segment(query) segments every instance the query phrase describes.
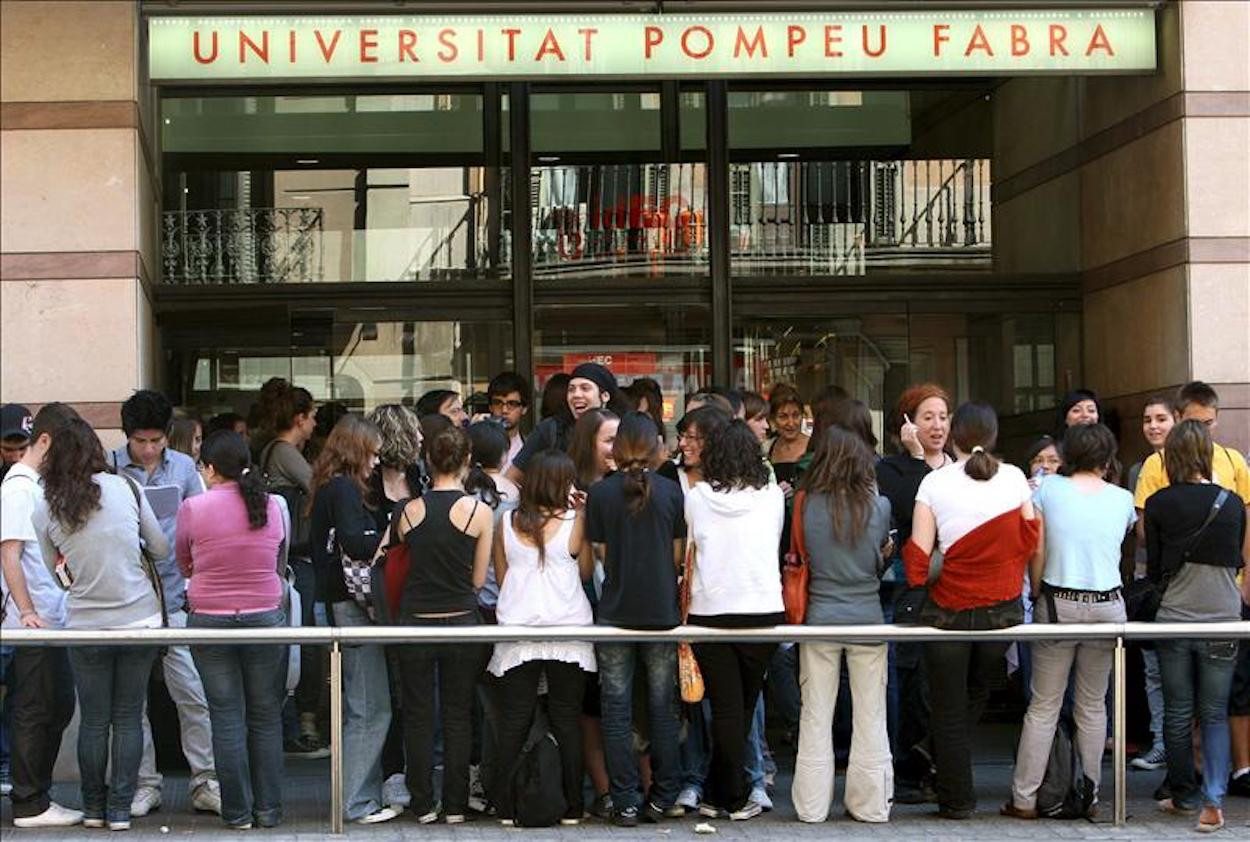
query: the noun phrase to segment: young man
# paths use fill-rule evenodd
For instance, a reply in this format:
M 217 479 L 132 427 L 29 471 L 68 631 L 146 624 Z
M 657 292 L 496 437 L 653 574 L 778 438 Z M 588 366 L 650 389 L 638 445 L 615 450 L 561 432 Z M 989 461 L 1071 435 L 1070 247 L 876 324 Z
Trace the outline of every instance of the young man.
M 531 390 L 529 384 L 518 373 L 509 371 L 498 374 L 488 384 L 487 392 L 490 415 L 502 421 L 509 440 L 509 447 L 502 469 L 506 473 L 523 446 L 524 440 L 520 430 L 520 422 L 528 410 L 531 403 Z
M 203 488 L 193 459 L 168 447 L 167 433 L 174 412 L 171 403 L 157 391 L 139 390 L 124 402 L 121 411 L 122 428 L 128 440 L 112 453 L 113 466 L 119 474 L 132 478 L 143 488 L 169 542 L 170 556 L 155 562 L 164 589 L 170 627 L 186 627 L 186 583 L 174 559 L 176 513 L 182 500 L 200 493 Z M 196 810 L 221 813 L 220 793 L 215 775 L 208 707 L 201 681 L 187 646 L 170 646 L 162 660 L 166 685 L 177 708 L 181 729 L 181 744 L 191 770 L 191 803 Z M 144 753 L 131 815 L 143 816 L 160 806 L 162 777 L 157 770 L 150 725 L 144 717 Z
M 73 716 L 76 699 L 66 648 L 62 647 L 16 646 L 7 705 L 12 707 L 11 761 L 13 825 L 20 828 L 65 827 L 80 824 L 84 813 L 58 805 L 50 799 L 53 770 L 64 730 Z M 58 428 L 78 414 L 62 403 L 45 404 L 27 431 L 30 437 L 21 459 L 11 467 L 0 486 L 0 565 L 3 571 L 3 628 L 61 628 L 65 621 L 65 594 L 44 563 L 31 516 L 43 496 L 39 468 Z
M 525 467 L 534 454 L 551 449 L 567 450 L 572 429 L 577 420 L 590 409 L 607 408 L 621 416 L 630 409 L 613 374 L 602 365 L 588 362 L 578 365 L 571 373 L 566 398 L 568 411 L 544 419 L 526 440 L 508 468 L 506 477 L 519 485 L 523 485 Z
M 0 409 L 0 480 L 10 468 L 21 460 L 30 440 L 33 422 L 30 411 L 24 406 L 17 404 L 5 404 Z
M 1233 770 L 1228 786 L 1230 794 L 1250 798 L 1250 642 L 1241 641 L 1228 711 L 1231 735 Z M 1237 450 L 1213 443 L 1212 474 L 1215 483 L 1237 494 L 1245 504 L 1250 515 L 1250 470 L 1243 455 Z M 1194 380 L 1179 389 L 1176 404 L 1179 420 L 1197 420 L 1204 424 L 1214 433 L 1218 423 L 1219 400 L 1216 391 L 1204 382 Z M 1169 485 L 1161 451 L 1151 455 L 1143 464 L 1134 493 L 1139 525 L 1146 500 L 1157 491 Z M 1250 607 L 1243 602 L 1242 618 L 1250 621 Z M 1144 536 L 1139 531 L 1139 541 Z

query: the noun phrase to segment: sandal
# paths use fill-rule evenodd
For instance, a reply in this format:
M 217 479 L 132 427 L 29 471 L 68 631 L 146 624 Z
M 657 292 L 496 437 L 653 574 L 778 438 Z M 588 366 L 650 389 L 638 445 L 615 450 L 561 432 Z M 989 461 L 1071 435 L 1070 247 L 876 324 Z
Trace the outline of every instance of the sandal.
M 1202 833 L 1212 833 L 1221 830 L 1225 825 L 1224 817 L 1221 809 L 1209 806 L 1203 808 L 1198 823 L 1196 827 L 1196 831 Z M 1213 813 L 1216 820 L 1212 822 L 1208 820 Z
M 1157 802 L 1157 806 L 1160 811 L 1171 815 L 1190 816 L 1194 815 L 1198 812 L 1197 809 L 1177 805 L 1172 797 Z

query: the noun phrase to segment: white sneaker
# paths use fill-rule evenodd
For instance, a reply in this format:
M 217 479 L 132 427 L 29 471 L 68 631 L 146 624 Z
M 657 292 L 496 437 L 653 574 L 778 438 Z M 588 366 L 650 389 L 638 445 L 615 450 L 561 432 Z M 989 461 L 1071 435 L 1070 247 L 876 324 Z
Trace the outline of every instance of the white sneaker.
M 1149 752 L 1134 759 L 1130 762 L 1130 766 L 1135 769 L 1149 771 L 1154 771 L 1166 766 L 1166 755 L 1163 746 L 1154 746 Z
M 417 816 L 416 821 L 420 824 L 431 824 L 437 821 L 439 817 L 439 808 L 436 807 L 424 814 Z
M 80 811 L 67 808 L 54 802 L 50 802 L 49 807 L 39 815 L 28 817 L 14 817 L 13 822 L 14 826 L 20 828 L 63 827 L 75 826 L 83 821 L 84 814 Z
M 359 819 L 355 820 L 357 824 L 367 825 L 381 823 L 389 821 L 399 816 L 402 812 L 402 808 L 387 806 L 376 811 Z
M 382 795 L 383 803 L 388 806 L 406 808 L 411 804 L 411 795 L 406 785 L 406 779 L 404 773 L 395 773 L 388 777 L 383 784 Z
M 762 805 L 754 801 L 749 800 L 746 804 L 738 810 L 734 811 L 729 814 L 729 818 L 734 821 L 741 821 L 750 819 L 760 815 L 763 811 Z
M 131 817 L 142 817 L 160 808 L 162 802 L 161 791 L 156 787 L 141 785 L 136 789 L 131 806 Z
M 81 825 L 85 828 L 94 829 L 100 829 L 105 827 L 106 825 L 105 819 L 101 818 L 84 818 Z
M 9 796 L 12 791 L 12 784 L 10 779 L 7 776 L 0 780 L 0 797 Z
M 121 820 L 117 821 L 108 821 L 108 829 L 111 831 L 129 831 L 131 828 L 131 822 L 128 820 Z
M 759 805 L 765 811 L 770 813 L 773 809 L 773 802 L 771 798 L 767 793 L 766 788 L 761 786 L 753 788 L 749 797 L 749 800 Z
M 469 792 L 467 804 L 470 810 L 480 813 L 485 813 L 488 807 L 484 785 L 481 775 L 481 769 L 479 765 L 475 764 L 469 766 Z
M 211 779 L 205 781 L 194 789 L 191 796 L 192 807 L 197 811 L 220 815 L 222 810 L 220 788 L 218 781 Z

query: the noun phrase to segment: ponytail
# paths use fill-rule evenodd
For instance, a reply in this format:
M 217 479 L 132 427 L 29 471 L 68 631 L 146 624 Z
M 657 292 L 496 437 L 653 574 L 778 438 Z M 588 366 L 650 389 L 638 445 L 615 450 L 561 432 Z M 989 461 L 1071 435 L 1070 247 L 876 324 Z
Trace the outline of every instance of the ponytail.
M 497 509 L 501 501 L 501 495 L 493 478 L 488 474 L 480 463 L 474 462 L 471 466 L 463 484 L 465 492 L 471 495 L 475 495 L 492 509 Z
M 627 508 L 632 515 L 636 515 L 648 504 L 651 485 L 646 465 L 635 462 L 621 468 L 623 475 L 623 490 Z
M 636 515 L 649 504 L 651 485 L 648 470 L 654 467 L 660 457 L 659 430 L 649 415 L 634 411 L 626 414 L 620 423 L 613 444 L 613 459 L 623 476 L 623 492 L 630 515 Z
M 212 467 L 217 474 L 226 479 L 237 482 L 247 512 L 250 529 L 261 529 L 268 524 L 269 495 L 260 472 L 252 467 L 250 451 L 243 437 L 231 430 L 219 430 L 209 435 L 204 441 L 201 454 L 203 463 Z
M 989 452 L 995 446 L 998 432 L 997 416 L 989 405 L 981 402 L 970 402 L 959 405 L 951 420 L 951 440 L 959 452 L 970 454 L 964 466 L 965 474 L 974 480 L 985 481 L 995 477 L 999 467 L 999 460 Z
M 993 478 L 996 474 L 999 467 L 999 460 L 979 446 L 974 446 L 973 451 L 965 464 L 965 473 L 974 480 L 983 481 Z

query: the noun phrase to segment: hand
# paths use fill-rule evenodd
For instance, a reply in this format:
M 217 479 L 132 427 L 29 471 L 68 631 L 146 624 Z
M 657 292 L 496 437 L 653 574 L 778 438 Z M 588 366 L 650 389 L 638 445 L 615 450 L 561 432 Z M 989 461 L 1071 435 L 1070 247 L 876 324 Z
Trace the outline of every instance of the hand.
M 784 498 L 789 501 L 794 496 L 794 487 L 787 481 L 782 481 L 777 484 L 783 492 Z
M 900 441 L 909 454 L 915 458 L 923 458 L 924 454 L 923 447 L 918 439 L 918 428 L 905 412 L 904 417 L 904 423 L 900 429 Z
M 35 629 L 48 628 L 47 622 L 34 611 L 30 610 L 21 613 L 20 622 L 23 628 Z
M 469 421 L 470 425 L 477 423 L 481 421 L 492 419 L 492 415 L 488 412 L 480 412 L 471 416 Z
M 584 508 L 587 498 L 587 493 L 572 487 L 569 492 L 568 501 L 568 505 L 571 510 L 579 511 Z

